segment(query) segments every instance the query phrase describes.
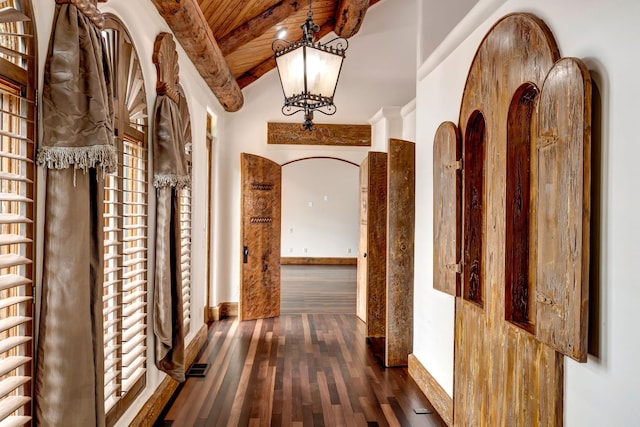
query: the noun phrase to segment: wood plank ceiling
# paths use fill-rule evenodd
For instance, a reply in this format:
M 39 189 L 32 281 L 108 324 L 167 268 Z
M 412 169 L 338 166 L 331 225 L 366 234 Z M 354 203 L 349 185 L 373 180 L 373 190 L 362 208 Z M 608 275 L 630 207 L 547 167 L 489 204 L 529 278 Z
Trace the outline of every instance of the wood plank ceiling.
M 287 29 L 286 40 L 297 41 L 302 37 L 301 26 L 307 15 L 310 4 L 303 0 L 151 0 L 168 24 L 194 64 L 226 111 L 237 111 L 243 106 L 243 99 L 241 90 L 275 67 L 272 44 L 278 30 Z M 333 31 L 338 35 L 347 38 L 356 34 L 363 22 L 367 9 L 379 0 L 314 0 L 311 4 L 314 22 L 321 26 L 317 39 Z

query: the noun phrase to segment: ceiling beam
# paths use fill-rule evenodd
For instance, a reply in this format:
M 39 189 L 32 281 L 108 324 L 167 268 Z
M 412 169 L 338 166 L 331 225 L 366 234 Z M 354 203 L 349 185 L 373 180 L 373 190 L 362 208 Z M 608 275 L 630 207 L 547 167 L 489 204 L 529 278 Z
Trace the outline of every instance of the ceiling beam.
M 157 9 L 172 30 L 194 65 L 226 111 L 232 112 L 237 111 L 241 108 L 244 102 L 243 96 L 239 86 L 232 74 L 205 18 L 196 0 L 152 0 Z
M 275 59 L 272 55 L 269 58 L 244 73 L 238 77 L 237 81 L 240 87 L 243 88 L 254 82 L 269 71 L 276 67 Z M 332 31 L 334 27 L 332 18 L 329 21 L 322 25 L 316 36 L 316 40 L 318 40 Z
M 260 36 L 299 10 L 300 6 L 299 2 L 295 0 L 283 0 L 234 29 L 223 37 L 218 40 L 218 44 L 224 56 L 233 52 L 243 45 Z
M 336 10 L 335 19 L 336 23 L 333 31 L 340 37 L 349 38 L 356 34 L 359 30 L 367 10 L 373 1 L 367 0 L 340 0 L 339 4 Z

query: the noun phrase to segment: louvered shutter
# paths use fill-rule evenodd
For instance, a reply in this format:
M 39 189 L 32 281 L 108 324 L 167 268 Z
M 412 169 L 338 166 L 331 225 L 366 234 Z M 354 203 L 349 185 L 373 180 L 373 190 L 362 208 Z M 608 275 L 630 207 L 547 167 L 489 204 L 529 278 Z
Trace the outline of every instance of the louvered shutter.
M 182 284 L 183 320 L 184 336 L 188 334 L 191 321 L 191 273 L 192 269 L 191 246 L 192 214 L 192 187 L 188 186 L 180 190 L 179 195 L 180 214 L 181 252 Z M 187 169 L 191 177 L 192 174 L 192 159 L 191 155 L 193 147 L 191 127 L 191 120 L 187 101 L 182 86 L 176 85 L 180 95 L 179 109 L 181 120 L 185 154 L 187 162 Z
M 32 26 L 29 17 L 22 12 L 30 10 L 20 0 L 3 2 L 0 12 L 0 222 L 0 425 L 20 426 L 29 423 L 31 419 L 33 332 L 33 273 L 34 199 L 35 109 L 33 83 Z
M 147 197 L 148 191 L 146 159 L 146 149 L 143 142 L 125 139 L 123 156 L 124 192 L 122 217 L 123 221 L 122 275 L 123 279 L 122 288 L 122 389 L 125 393 L 131 390 L 134 384 L 144 375 L 146 368 L 146 329 L 147 307 L 147 274 L 148 270 L 147 247 Z
M 191 319 L 191 232 L 192 210 L 192 191 L 189 186 L 180 190 L 180 216 L 181 238 L 181 257 L 182 279 L 183 315 L 183 325 L 185 332 L 185 336 L 188 332 Z
M 537 153 L 538 159 L 537 255 L 536 310 L 536 337 L 566 355 L 580 361 L 586 361 L 587 351 L 588 282 L 590 203 L 590 154 L 591 84 L 589 74 L 585 66 L 578 59 L 566 58 L 556 62 L 545 80 L 538 105 Z
M 145 384 L 147 360 L 148 254 L 148 204 L 149 180 L 147 137 L 147 116 L 146 99 L 141 69 L 137 55 L 128 35 L 120 23 L 109 15 L 102 34 L 113 71 L 115 102 L 114 102 L 118 160 L 117 172 L 105 178 L 105 249 L 104 312 L 105 374 L 105 409 L 107 413 L 107 424 L 112 424 L 129 405 Z

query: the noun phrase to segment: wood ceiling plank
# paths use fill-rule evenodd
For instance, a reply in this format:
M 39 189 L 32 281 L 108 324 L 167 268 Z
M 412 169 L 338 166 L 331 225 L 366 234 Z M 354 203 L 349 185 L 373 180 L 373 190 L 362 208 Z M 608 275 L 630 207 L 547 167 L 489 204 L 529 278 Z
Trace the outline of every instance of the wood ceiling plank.
M 219 40 L 219 45 L 221 50 L 225 56 L 230 53 L 235 51 L 241 46 L 249 42 L 255 38 L 263 35 L 270 29 L 296 12 L 300 7 L 299 1 L 294 0 L 283 0 L 240 25 Z
M 269 60 L 273 57 L 272 44 L 276 31 L 275 25 L 270 32 L 269 30 L 261 36 L 256 38 L 239 49 L 227 55 L 226 59 L 233 74 L 237 78 L 246 74 L 253 74 L 259 77 L 271 69 L 275 67 L 275 62 Z M 301 23 L 306 19 L 306 13 L 303 9 L 299 11 L 281 23 L 280 26 L 289 29 L 287 40 L 299 40 L 302 36 L 302 32 L 300 28 Z M 314 21 L 320 25 L 320 32 L 316 34 L 316 41 L 330 33 L 333 29 L 334 25 L 333 18 L 333 11 L 325 10 L 318 16 L 314 15 Z M 268 61 L 274 65 L 271 68 L 265 69 L 263 62 Z M 258 75 L 261 70 L 265 71 Z
M 219 40 L 251 18 L 255 17 L 277 4 L 279 0 L 199 0 L 202 11 L 207 20 L 216 39 Z
M 276 66 L 274 57 L 270 57 L 270 58 L 262 62 L 246 72 L 241 75 L 236 79 L 238 84 L 241 89 L 258 80 L 261 76 L 265 74 Z

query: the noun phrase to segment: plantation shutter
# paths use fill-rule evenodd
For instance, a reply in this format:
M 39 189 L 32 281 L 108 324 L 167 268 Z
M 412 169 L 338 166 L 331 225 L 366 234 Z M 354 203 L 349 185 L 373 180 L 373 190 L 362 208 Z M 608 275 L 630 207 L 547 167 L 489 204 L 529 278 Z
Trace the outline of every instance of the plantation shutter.
M 180 212 L 181 242 L 182 287 L 183 315 L 183 324 L 185 336 L 188 333 L 191 320 L 191 249 L 192 191 L 190 186 L 180 190 Z
M 191 273 L 192 269 L 191 244 L 192 216 L 192 188 L 189 186 L 181 189 L 179 193 L 180 221 L 181 258 L 182 276 L 183 327 L 185 336 L 188 334 L 191 321 Z M 185 157 L 187 164 L 187 171 L 190 178 L 192 174 L 192 158 L 191 156 L 193 147 L 190 115 L 186 98 L 182 87 L 178 84 L 177 87 L 180 97 L 178 105 L 181 119 Z
M 30 18 L 22 12 L 30 10 L 20 0 L 0 2 L 0 90 L 0 350 L 0 425 L 22 426 L 29 423 L 31 419 L 33 332 L 33 267 L 34 205 L 35 109 L 33 83 L 34 60 L 32 54 L 33 35 Z
M 109 16 L 102 34 L 114 72 L 114 83 L 118 163 L 116 173 L 105 178 L 105 269 L 104 304 L 105 378 L 105 409 L 107 413 L 107 424 L 111 425 L 130 404 L 146 383 L 147 350 L 148 274 L 148 202 L 149 180 L 147 138 L 147 125 L 148 121 L 144 83 L 138 56 L 125 29 L 120 22 Z
M 536 337 L 562 353 L 579 361 L 586 361 L 587 351 L 588 280 L 589 257 L 590 179 L 591 83 L 589 74 L 585 66 L 578 59 L 566 58 L 556 62 L 545 80 L 538 105 L 537 153 L 538 157 L 537 260 L 536 304 Z
M 462 167 L 461 156 L 461 145 L 459 133 L 455 124 L 451 122 L 444 122 L 439 127 L 435 136 L 433 150 L 434 216 L 434 275 L 433 288 L 454 296 L 459 296 L 461 279 L 460 269 L 461 243 L 461 175 L 460 171 Z

